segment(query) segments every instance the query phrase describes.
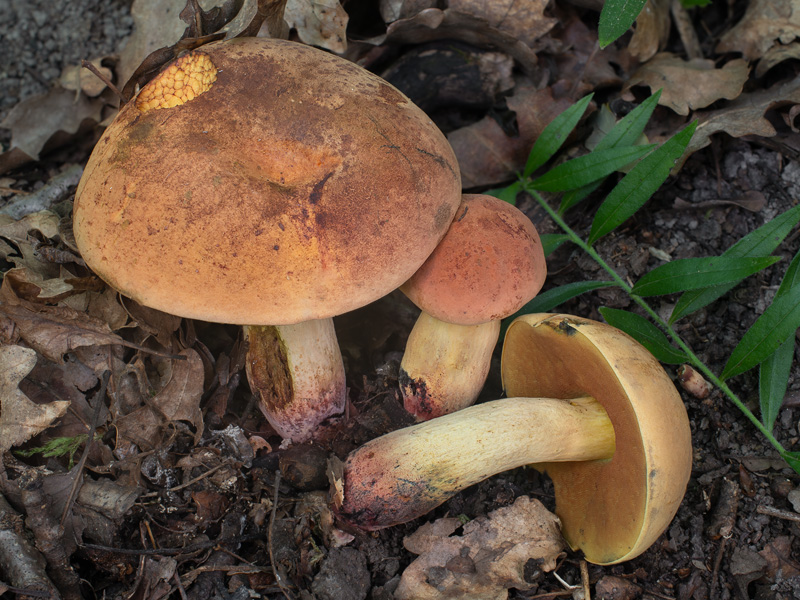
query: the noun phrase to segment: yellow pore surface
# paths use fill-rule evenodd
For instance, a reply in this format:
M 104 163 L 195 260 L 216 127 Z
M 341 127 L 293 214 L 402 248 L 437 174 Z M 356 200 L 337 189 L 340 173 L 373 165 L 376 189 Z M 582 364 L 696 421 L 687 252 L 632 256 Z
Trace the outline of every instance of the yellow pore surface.
M 142 89 L 136 100 L 136 107 L 143 112 L 159 109 L 175 107 L 191 100 L 209 89 L 216 80 L 217 72 L 215 67 L 208 55 L 200 52 L 192 52 L 181 57 L 177 60 Z

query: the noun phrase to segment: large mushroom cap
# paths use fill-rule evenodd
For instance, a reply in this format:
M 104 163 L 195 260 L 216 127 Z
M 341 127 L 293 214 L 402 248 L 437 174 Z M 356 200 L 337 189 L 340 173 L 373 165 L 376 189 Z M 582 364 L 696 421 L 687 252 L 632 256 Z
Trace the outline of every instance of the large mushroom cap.
M 591 395 L 604 407 L 614 427 L 616 449 L 612 460 L 535 465 L 550 474 L 556 490 L 556 512 L 562 521 L 564 537 L 574 549 L 580 548 L 591 563 L 608 564 L 630 559 L 647 549 L 667 527 L 682 500 L 691 471 L 692 451 L 689 423 L 683 403 L 672 382 L 652 355 L 626 334 L 601 323 L 565 315 L 536 314 L 519 317 L 509 327 L 503 347 L 502 370 L 504 389 L 509 396 L 568 398 Z
M 237 324 L 287 324 L 328 317 L 362 306 L 398 287 L 419 268 L 445 233 L 460 201 L 460 178 L 456 160 L 445 138 L 421 110 L 389 84 L 348 61 L 307 46 L 279 40 L 241 39 L 207 45 L 182 57 L 141 90 L 138 97 L 126 105 L 98 143 L 77 192 L 74 210 L 75 239 L 87 264 L 113 287 L 142 303 L 176 315 Z
M 501 319 L 514 313 L 535 296 L 543 285 L 546 275 L 546 262 L 538 233 L 529 218 L 517 208 L 495 197 L 484 195 L 465 194 L 447 234 L 430 257 L 401 289 L 422 310 L 444 322 L 460 325 L 474 325 Z

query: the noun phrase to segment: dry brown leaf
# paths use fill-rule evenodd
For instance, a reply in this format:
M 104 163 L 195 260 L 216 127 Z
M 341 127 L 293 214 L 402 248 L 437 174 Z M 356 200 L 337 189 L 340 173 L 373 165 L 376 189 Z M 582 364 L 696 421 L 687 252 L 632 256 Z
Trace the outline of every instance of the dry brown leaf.
M 406 549 L 419 555 L 405 570 L 394 596 L 395 600 L 436 600 L 450 598 L 465 600 L 506 600 L 510 589 L 529 590 L 533 585 L 524 579 L 525 566 L 532 560 L 541 571 L 549 571 L 555 568 L 557 558 L 564 547 L 559 520 L 538 501 L 522 496 L 517 499 L 512 506 L 501 508 L 465 524 L 461 536 L 452 535 L 462 523 L 456 518 L 447 518 L 423 525 L 414 533 L 403 540 Z
M 756 67 L 755 76 L 759 79 L 764 75 L 772 68 L 783 61 L 791 59 L 800 59 L 800 41 L 786 45 L 777 45 L 769 49 L 759 61 Z
M 173 360 L 169 362 L 171 373 L 169 379 L 161 390 L 149 401 L 149 405 L 157 410 L 170 421 L 186 421 L 192 424 L 195 429 L 195 444 L 203 434 L 203 416 L 199 405 L 203 393 L 204 373 L 202 360 L 197 352 L 191 349 L 185 349 L 179 354 L 187 360 Z
M 301 41 L 307 44 L 324 48 L 340 54 L 347 50 L 346 31 L 349 17 L 337 0 L 288 0 L 284 15 L 284 19 L 290 27 L 295 29 Z
M 630 53 L 643 62 L 651 59 L 665 44 L 670 34 L 670 17 L 669 13 L 670 5 L 670 0 L 648 0 L 636 20 L 634 33 L 628 46 Z
M 661 88 L 662 94 L 658 104 L 669 107 L 680 115 L 688 115 L 689 111 L 705 107 L 720 99 L 733 99 L 739 96 L 748 76 L 749 68 L 745 60 L 739 59 L 732 60 L 719 69 L 715 68 L 713 61 L 708 59 L 696 59 L 685 61 L 679 57 L 669 53 L 661 53 L 638 69 L 631 77 L 628 86 L 647 85 L 654 93 Z
M 45 357 L 57 363 L 63 363 L 64 355 L 78 347 L 87 346 L 113 344 L 129 345 L 121 338 L 112 332 L 105 322 L 65 306 L 46 306 L 36 304 L 17 298 L 12 291 L 8 282 L 4 279 L 0 293 L 0 324 L 5 320 L 13 323 L 16 336 Z
M 776 134 L 774 127 L 764 115 L 769 110 L 779 106 L 800 104 L 800 79 L 796 78 L 790 82 L 774 86 L 768 89 L 752 93 L 742 94 L 725 108 L 720 110 L 696 114 L 699 124 L 683 157 L 684 159 L 694 152 L 710 144 L 710 137 L 715 133 L 724 132 L 734 137 L 741 137 L 747 135 L 756 135 L 769 138 Z
M 768 50 L 778 43 L 789 44 L 800 36 L 800 0 L 750 0 L 748 7 L 741 21 L 723 35 L 716 49 L 719 53 L 734 52 L 741 52 L 746 59 L 753 61 L 765 55 Z
M 537 60 L 536 55 L 529 46 L 514 37 L 491 26 L 485 19 L 450 9 L 441 10 L 437 8 L 429 8 L 421 11 L 412 17 L 396 21 L 387 26 L 387 33 L 364 41 L 378 46 L 385 43 L 404 44 L 416 44 L 445 39 L 456 39 L 478 47 L 501 51 L 512 56 L 519 64 L 525 72 L 530 74 L 536 71 Z
M 70 404 L 68 401 L 58 401 L 41 405 L 32 402 L 17 386 L 36 364 L 36 352 L 29 348 L 13 345 L 0 347 L 0 453 L 25 442 L 47 428 L 56 420 L 65 414 Z
M 448 4 L 449 9 L 467 13 L 486 20 L 490 25 L 498 30 L 508 34 L 530 46 L 539 38 L 551 30 L 558 21 L 543 14 L 550 0 L 496 0 L 489 2 L 482 0 L 450 0 Z
M 90 99 L 83 95 L 76 96 L 75 92 L 54 86 L 47 94 L 32 97 L 17 104 L 0 124 L 0 128 L 10 129 L 12 137 L 10 147 L 7 151 L 0 153 L 0 173 L 28 162 L 38 160 L 41 152 L 62 145 L 81 130 L 83 124 L 95 124 L 101 121 L 104 102 L 98 99 Z
M 380 13 L 385 23 L 388 24 L 400 19 L 410 18 L 423 10 L 436 7 L 438 3 L 437 0 L 380 0 L 379 5 Z
M 572 103 L 568 98 L 554 99 L 550 89 L 537 90 L 530 84 L 523 81 L 518 84 L 513 95 L 507 99 L 508 108 L 515 111 L 520 134 L 513 138 L 506 135 L 494 119 L 487 117 L 476 123 L 449 133 L 448 139 L 456 154 L 461 169 L 462 185 L 465 189 L 481 186 L 495 185 L 512 179 L 515 173 L 524 167 L 529 152 L 535 140 L 550 121 Z

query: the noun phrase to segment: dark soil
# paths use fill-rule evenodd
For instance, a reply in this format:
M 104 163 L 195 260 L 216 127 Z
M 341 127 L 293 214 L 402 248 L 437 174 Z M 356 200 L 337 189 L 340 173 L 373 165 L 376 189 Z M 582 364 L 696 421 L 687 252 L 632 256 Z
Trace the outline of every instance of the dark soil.
M 345 357 L 352 405 L 351 420 L 322 443 L 326 452 L 301 447 L 291 453 L 276 449 L 252 455 L 236 444 L 237 434 L 269 436 L 269 429 L 253 406 L 242 371 L 209 390 L 204 404 L 206 432 L 196 446 L 190 428 L 179 424 L 170 443 L 136 465 L 109 462 L 105 471 L 95 465 L 93 476 L 101 479 L 106 474 L 138 482 L 145 492 L 117 523 L 88 524 L 68 559 L 81 581 L 77 587 L 86 598 L 160 598 L 163 592 L 177 598 L 282 597 L 285 591 L 295 598 L 389 600 L 403 570 L 415 557 L 403 548 L 403 538 L 425 522 L 449 514 L 476 518 L 528 494 L 553 507 L 552 487 L 547 479 L 529 468 L 501 474 L 464 491 L 423 519 L 376 533 L 358 533 L 348 546 L 333 549 L 311 506 L 324 501 L 327 480 L 309 481 L 324 472 L 327 450 L 341 457 L 362 442 L 405 423 L 397 392 L 398 361 L 417 310 L 398 294 L 336 321 Z M 668 531 L 641 557 L 615 567 L 588 566 L 593 597 L 615 599 L 800 599 L 800 479 L 719 390 L 702 400 L 682 391 L 691 422 L 694 448 L 693 472 L 683 504 Z M 795 160 L 796 137 L 788 127 L 775 140 L 735 140 L 720 135 L 711 147 L 694 154 L 643 210 L 597 247 L 621 276 L 632 280 L 661 263 L 659 251 L 676 258 L 718 255 L 748 233 L 796 203 L 800 193 L 800 168 Z M 0 116 L 23 98 L 45 91 L 64 65 L 117 51 L 132 27 L 126 1 L 75 0 L 60 2 L 0 0 Z M 714 304 L 683 321 L 678 330 L 690 347 L 718 374 L 740 338 L 771 301 L 787 263 L 800 247 L 796 233 L 777 249 L 782 263 L 750 278 Z M 86 162 L 88 145 L 84 139 L 30 167 L 8 174 L 22 189 L 38 188 L 65 164 Z M 547 287 L 602 277 L 595 263 L 578 251 L 564 245 L 550 257 Z M 181 334 L 194 335 L 213 357 L 227 356 L 236 364 L 237 328 L 183 323 Z M 789 449 L 799 449 L 800 374 L 795 367 L 774 434 Z M 558 311 L 601 320 L 599 306 L 634 309 L 630 299 L 614 290 L 600 290 L 565 304 Z M 509 598 L 577 597 L 549 574 L 536 573 L 530 592 L 511 591 Z M 758 376 L 753 371 L 731 381 L 738 395 L 758 414 Z M 198 568 L 188 589 L 178 591 L 152 574 L 172 567 L 181 577 Z M 557 571 L 563 581 L 580 583 L 580 554 L 569 553 Z M 531 199 L 521 198 L 519 205 L 544 233 L 556 230 Z M 28 517 L 28 527 L 38 531 L 20 485 L 15 496 L 7 483 L 4 493 L 15 509 Z M 764 207 L 754 212 L 726 203 L 692 205 L 763 194 Z M 590 230 L 593 198 L 584 209 L 570 212 L 570 224 L 584 235 Z M 498 353 L 482 399 L 500 396 Z M 6 481 L 28 471 L 14 455 L 6 454 Z M 171 490 L 216 466 L 226 477 L 201 477 L 195 485 Z M 228 410 L 219 415 L 212 404 L 225 392 Z M 159 548 L 143 554 L 115 552 L 111 548 Z M 675 298 L 657 298 L 654 305 L 665 313 Z M 63 472 L 66 465 L 53 460 L 37 464 Z M 50 563 L 50 577 L 56 582 L 63 567 Z M 178 463 L 188 457 L 197 458 L 197 464 Z M 0 562 L 0 581 L 8 578 Z M 236 544 L 215 544 L 233 538 Z

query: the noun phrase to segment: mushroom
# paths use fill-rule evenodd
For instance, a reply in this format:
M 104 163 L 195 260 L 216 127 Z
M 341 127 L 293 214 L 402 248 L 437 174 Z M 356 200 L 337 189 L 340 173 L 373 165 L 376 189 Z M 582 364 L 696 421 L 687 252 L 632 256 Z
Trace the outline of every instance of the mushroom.
M 422 311 L 409 336 L 401 365 L 400 382 L 405 408 L 419 420 L 425 420 L 462 409 L 475 403 L 488 374 L 492 355 L 499 336 L 501 319 L 516 312 L 539 292 L 546 278 L 546 263 L 538 233 L 528 217 L 512 205 L 488 195 L 463 195 L 456 216 L 441 243 L 417 272 L 400 288 Z
M 608 564 L 629 560 L 646 550 L 668 526 L 682 499 L 691 470 L 692 450 L 688 417 L 677 390 L 659 363 L 635 340 L 608 325 L 567 315 L 539 314 L 518 317 L 507 330 L 502 357 L 502 380 L 509 398 L 487 402 L 373 439 L 348 455 L 331 504 L 341 519 L 363 529 L 378 529 L 409 521 L 440 505 L 455 493 L 494 474 L 526 464 L 547 472 L 553 481 L 556 497 L 555 511 L 562 523 L 562 534 L 573 549 L 580 548 L 591 563 Z
M 79 186 L 74 207 L 74 227 L 77 244 L 87 264 L 112 287 L 144 305 L 187 318 L 244 325 L 250 345 L 247 368 L 252 390 L 260 396 L 262 411 L 280 434 L 297 442 L 309 438 L 320 421 L 343 410 L 346 397 L 343 365 L 331 317 L 363 306 L 397 288 L 419 268 L 444 235 L 460 201 L 460 175 L 455 157 L 446 139 L 425 114 L 391 85 L 349 61 L 301 44 L 276 39 L 244 38 L 205 45 L 180 57 L 151 81 L 125 106 L 97 144 Z

